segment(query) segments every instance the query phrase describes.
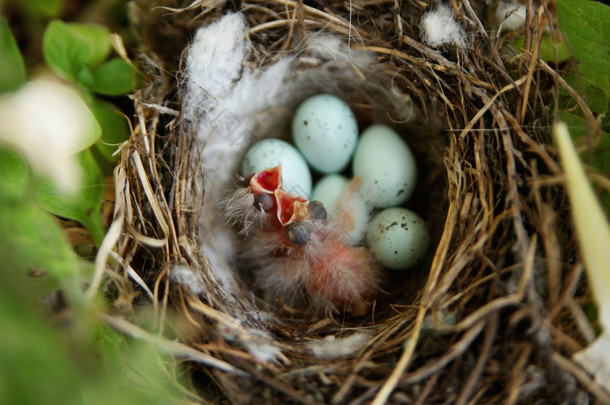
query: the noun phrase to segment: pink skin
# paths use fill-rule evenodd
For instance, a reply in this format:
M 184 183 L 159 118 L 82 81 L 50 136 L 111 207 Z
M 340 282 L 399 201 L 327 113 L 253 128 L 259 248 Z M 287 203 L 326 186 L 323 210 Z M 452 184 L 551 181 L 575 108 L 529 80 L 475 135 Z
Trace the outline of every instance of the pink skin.
M 251 235 L 253 243 L 249 253 L 265 264 L 257 272 L 258 284 L 268 290 L 271 296 L 277 298 L 281 297 L 290 302 L 302 293 L 298 292 L 304 290 L 309 300 L 309 305 L 319 312 L 344 312 L 356 315 L 364 315 L 377 294 L 381 272 L 380 267 L 365 247 L 348 246 L 344 241 L 353 228 L 354 218 L 345 210 L 341 211 L 329 221 L 311 218 L 310 202 L 300 196 L 288 193 L 282 189 L 281 166 L 264 170 L 252 176 L 249 182 L 249 191 L 254 197 L 255 204 L 254 209 L 263 210 L 267 216 L 267 221 L 255 235 Z M 305 226 L 309 233 L 305 242 L 294 243 L 288 235 L 288 227 L 292 224 Z M 359 180 L 353 180 L 344 197 L 349 198 L 357 191 Z

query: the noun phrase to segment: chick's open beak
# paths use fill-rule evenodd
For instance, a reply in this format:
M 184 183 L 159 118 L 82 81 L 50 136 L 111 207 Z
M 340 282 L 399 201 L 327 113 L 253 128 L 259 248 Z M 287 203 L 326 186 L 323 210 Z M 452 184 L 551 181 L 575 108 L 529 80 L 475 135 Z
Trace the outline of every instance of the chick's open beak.
M 273 194 L 276 189 L 280 189 L 282 186 L 282 173 L 281 166 L 277 166 L 272 168 L 266 169 L 257 173 L 252 176 L 250 180 L 249 185 L 251 192 L 255 195 L 262 193 L 269 194 Z
M 274 193 L 277 189 L 281 189 L 282 181 L 281 166 L 276 166 L 248 176 L 246 177 L 247 185 L 254 198 L 254 206 L 255 208 L 267 213 L 272 213 L 276 211 L 276 200 Z
M 281 189 L 277 189 L 275 192 L 277 207 L 277 218 L 281 226 L 286 226 L 294 221 L 307 215 L 306 199 L 297 195 L 289 193 Z
M 323 212 L 323 219 L 326 220 L 326 212 L 320 202 L 310 202 L 306 199 L 298 195 L 286 192 L 282 187 L 282 173 L 281 166 L 277 166 L 272 168 L 266 169 L 252 175 L 249 181 L 249 188 L 254 197 L 254 206 L 270 216 L 277 227 L 286 227 L 294 223 L 298 223 L 307 219 L 313 219 L 320 220 L 320 208 Z

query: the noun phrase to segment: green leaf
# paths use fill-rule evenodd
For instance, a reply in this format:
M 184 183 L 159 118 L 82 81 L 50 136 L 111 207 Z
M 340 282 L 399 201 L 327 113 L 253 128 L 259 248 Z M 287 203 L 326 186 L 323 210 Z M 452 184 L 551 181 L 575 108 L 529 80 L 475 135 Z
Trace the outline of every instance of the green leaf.
M 591 165 L 606 175 L 610 175 L 610 134 L 602 131 L 600 142 L 598 143 L 593 151 L 592 161 Z
M 81 172 L 81 183 L 70 193 L 59 193 L 52 181 L 44 181 L 35 196 L 41 206 L 56 215 L 78 221 L 88 229 L 97 245 L 100 246 L 105 233 L 101 218 L 101 206 L 105 188 L 102 174 L 89 149 L 77 154 L 77 159 Z
M 24 63 L 16 42 L 6 20 L 3 16 L 0 20 L 0 55 L 3 55 L 0 58 L 0 93 L 2 93 L 15 89 L 26 81 L 26 72 Z
M 85 87 L 87 89 L 91 88 L 94 84 L 95 80 L 93 74 L 88 66 L 84 66 L 79 73 L 76 79 L 78 83 Z
M 610 7 L 599 2 L 584 0 L 559 0 L 557 4 L 557 14 L 561 31 L 565 37 L 575 57 L 582 63 L 605 74 L 610 73 Z
M 580 67 L 581 78 L 583 83 L 587 102 L 591 110 L 598 115 L 607 113 L 610 102 L 610 80 L 607 74 L 603 74 L 584 65 Z
M 188 402 L 185 394 L 174 381 L 181 372 L 176 368 L 177 362 L 145 342 L 128 338 L 99 323 L 96 311 L 87 317 L 80 311 L 71 311 L 68 323 L 61 317 L 52 317 L 43 313 L 39 306 L 27 305 L 32 292 L 20 287 L 20 279 L 9 280 L 8 286 L 0 273 L 0 313 L 2 317 L 2 327 L 0 331 L 0 382 L 0 397 L 5 404 L 119 405 L 145 404 L 156 405 Z M 85 338 L 95 334 L 94 341 L 90 342 Z
M 549 33 L 544 33 L 540 45 L 539 57 L 543 60 L 549 62 L 561 61 L 571 56 L 571 54 L 566 45 L 565 42 L 556 42 Z M 510 45 L 517 51 L 520 52 L 524 47 L 525 39 L 523 35 L 519 35 Z
M 570 133 L 573 139 L 576 139 L 587 136 L 589 131 L 588 129 L 589 127 L 586 121 L 582 116 L 576 115 L 562 109 L 559 113 L 559 119 L 567 125 Z
M 581 158 L 588 162 L 593 167 L 603 173 L 610 173 L 610 134 L 602 131 L 599 143 L 592 145 L 592 151 L 583 151 Z M 577 115 L 564 111 L 559 111 L 559 119 L 566 124 L 573 139 L 575 140 L 584 138 L 588 135 L 589 127 L 585 119 Z
M 102 163 L 101 165 L 107 174 L 111 173 L 119 157 L 112 154 L 117 150 L 119 144 L 127 140 L 130 134 L 128 124 L 126 119 L 122 114 L 118 113 L 119 109 L 109 102 L 103 101 L 94 97 L 92 108 L 94 114 L 102 130 L 102 136 L 99 142 L 96 143 L 92 151 L 97 161 Z
M 0 201 L 8 201 L 17 202 L 23 200 L 30 185 L 31 175 L 25 158 L 18 152 L 9 148 L 0 147 Z
M 566 45 L 564 41 L 559 42 L 555 41 L 549 33 L 545 33 L 542 38 L 540 46 L 540 58 L 545 61 L 549 62 L 560 61 L 570 57 L 571 54 Z M 520 38 L 524 38 L 522 35 Z
M 27 305 L 9 289 L 2 285 L 0 297 L 0 311 L 3 315 L 3 327 L 0 333 L 0 345 L 11 350 L 0 350 L 0 363 L 4 366 L 0 372 L 0 394 L 4 403 L 19 404 L 53 403 L 76 404 L 81 396 L 79 384 L 82 384 L 84 374 L 73 366 L 74 356 L 70 356 L 69 351 L 70 346 L 65 337 L 36 311 L 32 307 Z
M 63 9 L 66 0 L 28 0 L 26 1 L 21 1 L 19 5 L 28 13 L 31 14 L 31 17 L 50 18 L 57 17 Z
M 99 355 L 100 360 L 98 364 L 101 369 L 116 370 L 129 370 L 128 376 L 114 374 L 108 377 L 106 384 L 114 388 L 119 399 L 119 403 L 124 405 L 143 402 L 149 404 L 163 404 L 184 402 L 179 400 L 183 395 L 176 388 L 175 383 L 169 375 L 175 375 L 176 362 L 169 355 L 161 353 L 158 348 L 143 341 L 133 341 L 107 326 L 101 326 L 96 330 L 91 327 L 92 336 L 92 347 Z M 100 392 L 91 391 L 90 398 L 86 396 L 84 402 L 88 404 L 98 404 L 117 403 L 114 401 L 100 400 Z
M 89 58 L 89 47 L 86 41 L 65 22 L 59 20 L 55 20 L 50 22 L 43 36 L 43 51 L 45 59 L 50 68 L 59 76 L 75 83 L 81 71 L 86 65 Z
M 86 67 L 96 68 L 107 58 L 111 50 L 110 33 L 106 27 L 96 24 L 65 23 L 59 20 L 54 20 L 48 26 L 43 39 L 43 50 L 46 62 L 56 74 L 68 80 L 77 81 L 89 88 L 93 83 L 93 77 Z
M 6 267 L 2 270 L 15 270 L 15 267 L 22 272 L 32 269 L 46 271 L 56 278 L 61 279 L 73 274 L 76 258 L 63 232 L 54 218 L 45 211 L 34 205 L 23 201 L 13 202 L 4 200 L 0 202 L 0 231 L 4 236 L 0 242 L 0 255 L 7 266 L 6 259 L 10 258 L 12 266 Z
M 610 81 L 608 76 L 584 65 L 578 67 L 578 74 L 570 73 L 563 74 L 568 84 L 584 97 L 590 109 L 597 115 L 602 115 L 607 112 L 610 104 Z M 560 108 L 566 110 L 579 109 L 575 100 L 562 88 L 560 91 Z
M 98 93 L 113 96 L 129 93 L 139 85 L 139 77 L 134 67 L 125 60 L 120 58 L 114 58 L 101 65 L 94 74 L 95 82 L 91 89 Z
M 87 62 L 90 67 L 94 68 L 100 65 L 109 55 L 111 50 L 110 31 L 104 25 L 93 24 L 69 23 L 68 26 L 70 30 L 79 35 L 82 40 L 87 44 L 89 52 Z

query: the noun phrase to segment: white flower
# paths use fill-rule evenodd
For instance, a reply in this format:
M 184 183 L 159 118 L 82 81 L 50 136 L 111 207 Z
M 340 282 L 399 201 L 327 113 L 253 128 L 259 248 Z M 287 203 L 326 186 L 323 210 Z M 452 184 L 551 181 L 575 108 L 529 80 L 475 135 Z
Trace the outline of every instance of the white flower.
M 101 129 L 88 107 L 75 90 L 70 87 L 47 80 L 35 80 L 27 83 L 18 91 L 0 98 L 0 141 L 10 144 L 23 153 L 35 171 L 51 178 L 55 183 L 59 190 L 73 189 L 80 176 L 79 168 L 74 158 L 76 153 L 87 148 L 100 137 Z

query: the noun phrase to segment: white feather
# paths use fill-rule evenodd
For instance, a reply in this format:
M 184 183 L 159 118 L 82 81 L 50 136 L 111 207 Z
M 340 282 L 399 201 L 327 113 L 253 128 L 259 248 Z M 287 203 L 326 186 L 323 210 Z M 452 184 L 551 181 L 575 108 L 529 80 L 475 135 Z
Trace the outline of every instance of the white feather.
M 424 41 L 432 47 L 438 47 L 451 44 L 460 47 L 466 46 L 465 33 L 459 24 L 455 20 L 453 11 L 450 7 L 440 4 L 436 10 L 426 13 L 421 20 L 421 29 Z
M 243 62 L 248 53 L 246 37 L 247 29 L 244 18 L 241 14 L 228 14 L 216 22 L 202 28 L 197 32 L 194 40 L 189 49 L 186 59 L 186 96 L 184 100 L 185 111 L 189 112 L 187 119 L 196 120 L 199 114 L 206 112 L 222 98 L 231 87 L 234 81 L 238 79 L 241 71 Z
M 206 167 L 206 182 L 223 190 L 228 189 L 238 169 L 239 161 L 247 147 L 251 145 L 258 139 L 269 137 L 268 131 L 264 130 L 275 125 L 269 121 L 268 111 L 279 105 L 283 105 L 286 97 L 281 90 L 284 84 L 284 78 L 288 73 L 290 65 L 290 58 L 285 58 L 269 67 L 264 71 L 247 71 L 229 92 L 218 103 L 210 113 L 207 119 L 202 121 L 198 129 L 198 137 L 204 145 L 203 154 L 203 161 Z M 221 195 L 215 195 L 214 200 L 218 201 Z
M 176 265 L 171 268 L 170 274 L 170 278 L 176 283 L 181 284 L 189 288 L 194 294 L 199 295 L 205 291 L 204 287 L 203 282 L 199 273 L 194 271 L 186 266 L 180 265 Z
M 496 22 L 498 25 L 502 24 L 502 27 L 511 30 L 516 30 L 521 28 L 525 23 L 527 11 L 526 5 L 509 3 L 504 2 L 500 2 L 497 7 L 495 15 Z
M 308 345 L 310 350 L 316 358 L 323 359 L 332 359 L 352 355 L 365 346 L 371 337 L 369 333 L 357 332 L 345 337 L 337 337 L 333 335 L 326 336 L 324 339 L 320 339 L 309 343 Z
M 352 63 L 359 68 L 365 68 L 375 61 L 371 53 L 365 51 L 355 50 L 351 49 L 345 41 L 338 37 L 333 35 L 322 33 L 311 35 L 308 39 L 308 49 L 311 55 L 316 57 L 324 61 L 336 62 L 350 64 Z
M 218 329 L 223 338 L 230 342 L 242 344 L 246 350 L 260 361 L 265 362 L 275 362 L 283 358 L 281 351 L 276 345 L 274 340 L 268 332 L 264 330 L 244 326 L 242 321 L 238 319 L 222 319 L 218 324 Z
M 258 117 L 278 101 L 279 90 L 290 67 L 290 58 L 285 58 L 261 72 L 250 69 L 244 72 L 243 67 L 250 54 L 247 39 L 248 28 L 242 14 L 228 14 L 215 23 L 200 29 L 187 52 L 186 63 L 186 81 L 184 101 L 185 118 L 197 129 L 197 136 L 203 146 L 202 158 L 205 166 L 204 175 L 204 216 L 201 228 L 202 236 L 202 249 L 207 258 L 214 273 L 227 291 L 233 291 L 235 282 L 231 264 L 236 252 L 237 242 L 233 233 L 228 227 L 219 204 L 234 178 L 238 161 L 246 147 L 251 143 Z

